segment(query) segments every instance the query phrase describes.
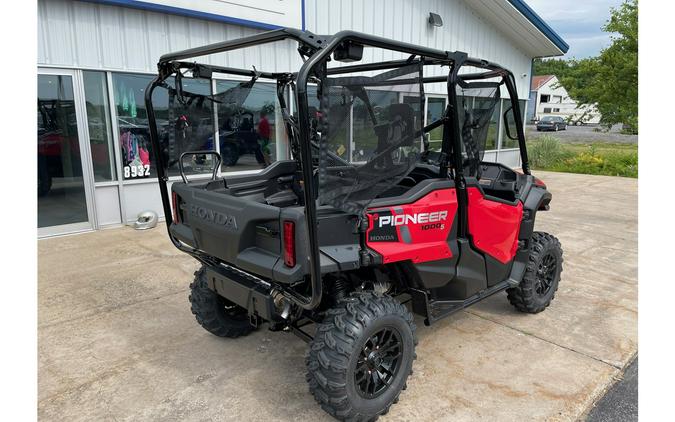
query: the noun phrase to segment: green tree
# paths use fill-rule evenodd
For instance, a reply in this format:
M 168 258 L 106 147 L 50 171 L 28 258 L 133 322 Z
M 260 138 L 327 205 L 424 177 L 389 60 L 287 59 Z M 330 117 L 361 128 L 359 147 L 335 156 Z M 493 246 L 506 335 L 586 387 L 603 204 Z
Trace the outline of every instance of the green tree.
M 627 0 L 618 9 L 612 9 L 610 18 L 603 30 L 614 34 L 610 46 L 602 50 L 598 57 L 570 61 L 569 73 L 561 78 L 561 83 L 578 102 L 583 103 L 595 104 L 602 115 L 601 123 L 605 126 L 623 123 L 625 131 L 637 134 L 638 128 L 638 9 L 637 0 Z
M 535 58 L 533 64 L 533 75 L 556 75 L 559 79 L 568 75 L 571 69 L 569 61 L 564 59 L 545 59 Z

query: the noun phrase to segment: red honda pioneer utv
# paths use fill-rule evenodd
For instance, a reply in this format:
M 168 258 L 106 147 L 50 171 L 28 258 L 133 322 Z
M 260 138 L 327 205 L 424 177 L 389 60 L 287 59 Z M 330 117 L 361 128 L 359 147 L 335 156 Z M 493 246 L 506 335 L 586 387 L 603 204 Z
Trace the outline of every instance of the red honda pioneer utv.
M 157 174 L 169 235 L 176 247 L 203 263 L 191 286 L 190 306 L 200 326 L 220 337 L 235 337 L 248 334 L 266 322 L 270 330 L 291 331 L 310 344 L 306 359 L 308 388 L 325 411 L 341 420 L 371 420 L 387 412 L 405 387 L 415 358 L 416 328 L 411 310 L 428 325 L 504 289 L 510 302 L 521 312 L 536 313 L 548 307 L 558 286 L 563 258 L 559 241 L 549 234 L 533 231 L 537 211 L 548 209 L 551 196 L 543 183 L 529 172 L 522 120 L 513 74 L 496 64 L 468 57 L 463 52 L 448 52 L 349 31 L 326 37 L 287 28 L 164 55 L 158 63 L 159 74 L 145 92 L 155 163 L 168 163 L 160 157 L 166 143 L 180 137 L 182 146 L 205 145 L 188 128 L 194 108 L 207 103 L 215 109 L 240 114 L 251 91 L 258 84 L 273 83 L 276 89 L 277 146 L 287 140 L 288 156 L 253 174 L 221 175 L 218 151 L 184 151 L 177 162 L 183 180 L 170 182 L 167 169 L 159 164 Z M 187 59 L 266 44 L 298 42 L 298 72 L 269 72 L 195 63 Z M 506 136 L 518 142 L 523 172 L 482 160 L 488 134 L 497 128 L 489 122 L 499 119 L 501 96 L 509 98 L 503 116 Z M 425 90 L 446 91 L 449 103 L 440 119 L 424 123 Z M 242 81 L 226 90 L 205 95 L 183 88 L 186 78 L 216 87 L 212 79 L 227 78 Z M 214 164 L 211 179 L 185 175 L 184 161 L 206 156 Z M 161 108 L 162 121 L 168 121 L 169 137 L 160 137 L 153 102 L 157 98 L 169 99 L 169 108 Z M 432 145 L 427 134 L 436 129 L 443 139 Z

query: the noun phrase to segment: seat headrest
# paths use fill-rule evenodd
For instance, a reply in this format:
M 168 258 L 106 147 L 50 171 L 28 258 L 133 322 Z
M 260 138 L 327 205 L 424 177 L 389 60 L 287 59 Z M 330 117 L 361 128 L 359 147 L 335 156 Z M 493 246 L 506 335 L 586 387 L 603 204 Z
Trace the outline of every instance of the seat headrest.
M 400 116 L 401 120 L 412 120 L 413 118 L 414 110 L 410 104 L 402 103 L 397 103 L 389 105 L 388 112 L 390 120 L 393 120 L 396 116 Z

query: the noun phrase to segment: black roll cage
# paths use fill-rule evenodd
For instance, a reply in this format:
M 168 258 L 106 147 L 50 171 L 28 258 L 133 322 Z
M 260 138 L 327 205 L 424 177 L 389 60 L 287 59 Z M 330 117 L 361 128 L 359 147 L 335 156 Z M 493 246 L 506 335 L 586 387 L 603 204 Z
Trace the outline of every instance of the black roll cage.
M 152 94 L 155 88 L 162 85 L 165 79 L 182 69 L 190 69 L 196 76 L 209 77 L 214 72 L 272 79 L 295 77 L 298 118 L 297 128 L 300 150 L 300 159 L 304 184 L 304 198 L 309 257 L 311 294 L 307 297 L 290 288 L 281 289 L 283 294 L 302 308 L 310 310 L 319 306 L 323 296 L 318 238 L 316 203 L 313 193 L 314 189 L 310 126 L 307 93 L 308 81 L 318 74 L 331 75 L 343 73 L 379 70 L 403 66 L 412 62 L 416 57 L 425 64 L 449 65 L 448 76 L 423 77 L 422 83 L 447 82 L 448 98 L 448 113 L 443 120 L 444 134 L 442 142 L 439 177 L 448 177 L 450 168 L 463 169 L 462 154 L 453 152 L 461 151 L 461 129 L 458 125 L 458 103 L 456 86 L 469 86 L 480 82 L 467 83 L 501 76 L 511 99 L 514 116 L 522 116 L 513 74 L 497 64 L 484 60 L 468 57 L 466 53 L 444 51 L 352 31 L 341 31 L 332 36 L 316 35 L 310 32 L 293 29 L 279 29 L 246 37 L 221 42 L 162 55 L 158 63 L 158 74 L 145 91 L 145 98 L 152 146 L 157 168 L 157 174 L 167 228 L 171 239 L 176 247 L 208 265 L 217 265 L 213 258 L 177 240 L 170 232 L 172 209 L 167 186 L 168 176 L 162 164 L 160 144 L 152 100 Z M 290 39 L 298 42 L 298 51 L 305 61 L 296 75 L 285 72 L 276 73 L 199 64 L 183 60 Z M 337 48 L 348 42 L 410 54 L 410 59 L 351 65 L 328 69 L 326 63 Z M 466 210 L 467 198 L 466 185 L 462 171 L 453 171 L 452 175 L 457 189 L 458 207 L 458 238 L 466 238 Z M 530 175 L 522 118 L 516 118 L 515 122 L 523 172 Z M 462 65 L 488 70 L 482 73 L 458 74 Z M 425 132 L 441 125 L 435 122 L 424 128 Z

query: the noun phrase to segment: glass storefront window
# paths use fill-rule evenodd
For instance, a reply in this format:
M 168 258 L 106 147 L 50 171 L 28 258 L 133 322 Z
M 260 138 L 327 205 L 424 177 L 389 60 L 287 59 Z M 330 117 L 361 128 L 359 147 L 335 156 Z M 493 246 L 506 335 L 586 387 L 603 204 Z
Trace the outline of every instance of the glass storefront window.
M 157 163 L 150 142 L 147 111 L 144 100 L 145 90 L 152 79 L 152 75 L 119 74 L 113 73 L 113 86 L 118 124 L 123 176 L 125 180 L 149 178 L 155 175 Z M 175 176 L 179 174 L 178 160 L 183 152 L 193 150 L 212 150 L 213 126 L 213 111 L 211 101 L 206 100 L 199 103 L 180 104 L 175 100 L 172 113 L 169 112 L 169 94 L 167 88 L 156 88 L 153 93 L 153 102 L 159 135 L 165 148 L 160 154 L 169 176 Z M 209 173 L 212 168 L 209 157 L 196 156 L 185 159 L 185 169 L 187 174 Z M 207 95 L 211 94 L 210 81 L 184 78 L 182 83 L 184 91 Z M 176 82 L 171 77 L 165 82 L 172 88 Z
M 89 136 L 95 182 L 112 181 L 116 180 L 116 176 L 112 133 L 106 76 L 105 72 L 91 71 L 83 71 L 83 77 Z
M 165 88 L 157 88 L 153 93 L 153 102 L 159 135 L 166 149 L 162 151 L 163 164 L 168 170 L 168 176 L 176 176 L 180 174 L 178 161 L 182 153 L 189 151 L 203 151 L 216 150 L 213 142 L 214 128 L 213 117 L 214 113 L 212 100 L 202 97 L 189 96 L 193 94 L 211 96 L 211 80 L 183 78 L 181 83 L 183 92 L 182 98 L 175 94 L 172 107 L 169 91 Z M 211 174 L 213 170 L 212 155 L 193 155 L 186 156 L 183 162 L 185 174 Z M 168 86 L 175 89 L 177 85 L 173 77 L 164 81 Z
M 132 179 L 146 178 L 155 174 L 155 165 L 150 143 L 147 115 L 144 100 L 144 92 L 148 84 L 153 78 L 149 75 L 113 74 L 112 76 L 120 144 L 123 176 L 125 180 Z
M 501 149 L 518 148 L 518 141 L 510 139 L 506 134 L 506 130 L 503 123 L 502 126 L 502 142 Z M 510 112 L 505 116 L 508 120 L 509 125 L 511 132 L 515 137 L 516 134 L 516 127 L 514 119 L 514 113 Z M 519 105 L 521 110 L 521 114 L 520 120 L 524 121 L 526 102 L 525 100 L 519 100 Z M 502 106 L 503 114 L 511 105 L 511 101 L 508 99 L 504 99 Z
M 217 104 L 219 144 L 220 152 L 223 162 L 222 171 L 238 171 L 264 168 L 276 160 L 276 143 L 278 142 L 276 130 L 276 112 L 278 105 L 275 85 L 271 83 L 255 82 L 252 87 L 244 88 L 227 101 Z M 240 85 L 242 81 L 218 80 L 216 84 L 216 96 Z
M 38 79 L 37 122 L 37 174 L 38 220 L 38 228 L 85 222 L 88 220 L 86 197 L 78 131 L 78 118 L 76 111 L 72 77 L 68 75 L 59 75 L 39 74 Z

